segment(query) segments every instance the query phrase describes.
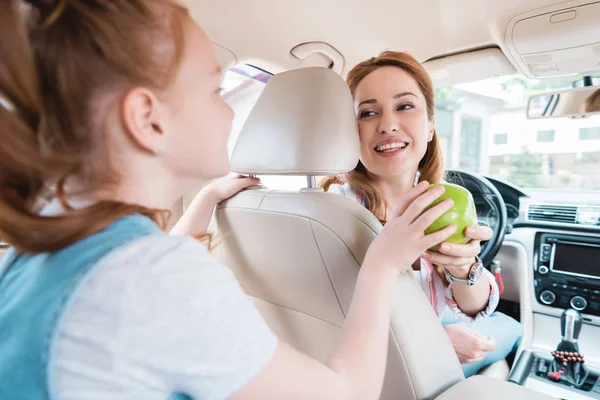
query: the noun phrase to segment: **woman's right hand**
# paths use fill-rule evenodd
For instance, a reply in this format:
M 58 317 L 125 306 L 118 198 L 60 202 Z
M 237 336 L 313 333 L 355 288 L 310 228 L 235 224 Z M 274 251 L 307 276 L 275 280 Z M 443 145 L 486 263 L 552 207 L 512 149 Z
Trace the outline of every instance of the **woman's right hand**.
M 410 268 L 414 261 L 418 258 L 428 249 L 444 241 L 455 232 L 456 226 L 450 225 L 439 231 L 427 235 L 423 232 L 438 218 L 453 206 L 453 201 L 449 199 L 443 201 L 425 212 L 424 211 L 431 203 L 444 193 L 444 187 L 440 185 L 428 191 L 429 184 L 424 181 L 407 192 L 395 211 L 375 240 L 371 244 L 367 253 L 363 267 L 375 268 L 390 267 L 400 272 Z
M 453 324 L 443 326 L 446 331 L 461 364 L 470 364 L 482 360 L 488 352 L 495 350 L 495 342 L 493 338 L 481 335 L 477 332 L 462 325 Z

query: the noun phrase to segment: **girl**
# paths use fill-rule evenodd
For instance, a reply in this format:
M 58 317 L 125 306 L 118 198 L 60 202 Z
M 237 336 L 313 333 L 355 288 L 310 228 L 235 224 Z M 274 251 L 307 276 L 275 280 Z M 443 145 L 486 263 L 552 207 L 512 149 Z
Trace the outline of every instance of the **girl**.
M 321 185 L 328 191 L 341 194 L 356 200 L 370 210 L 382 223 L 386 222 L 399 201 L 420 180 L 439 184 L 444 174 L 442 158 L 434 125 L 434 89 L 430 78 L 425 70 L 413 57 L 406 53 L 387 51 L 354 67 L 347 76 L 347 82 L 354 97 L 361 144 L 360 162 L 354 170 L 343 175 L 325 178 Z M 441 244 L 439 253 L 427 251 L 413 267 L 415 275 L 440 318 L 449 310 L 453 311 L 444 321 L 452 321 L 453 317 L 468 322 L 473 329 L 478 327 L 469 322 L 483 320 L 494 312 L 499 300 L 498 287 L 492 274 L 483 267 L 476 256 L 480 251 L 480 241 L 490 239 L 492 232 L 488 227 L 473 226 L 468 228 L 465 234 L 474 240 L 465 245 Z M 515 346 L 520 336 L 520 324 L 502 314 L 495 314 L 492 324 L 508 327 L 514 332 L 507 343 L 504 335 L 498 352 L 493 352 L 499 339 L 498 335 L 486 336 L 460 325 L 445 325 L 467 377 L 482 367 L 506 356 Z M 470 274 L 474 274 L 475 278 L 466 286 Z M 488 332 L 484 325 L 480 331 Z M 479 324 L 491 324 L 488 320 Z
M 328 363 L 319 363 L 277 340 L 228 269 L 215 260 L 204 246 L 192 238 L 165 234 L 166 210 L 190 188 L 228 173 L 227 144 L 233 113 L 220 96 L 220 70 L 210 41 L 181 5 L 169 0 L 5 0 L 0 5 L 0 236 L 13 246 L 0 266 L 0 399 L 164 399 L 168 398 L 223 399 L 378 399 L 385 367 L 393 290 L 396 278 L 430 246 L 438 244 L 453 234 L 454 226 L 430 235 L 423 234 L 427 226 L 452 206 L 448 201 L 422 213 L 444 190 L 426 192 L 427 184 L 417 186 L 396 202 L 398 208 L 387 215 L 388 225 L 370 247 L 359 274 L 353 301 L 339 340 Z M 248 179 L 218 181 L 204 188 L 177 229 L 178 233 L 196 233 L 205 229 L 215 204 L 254 182 Z M 53 186 L 55 197 L 39 214 L 34 207 L 43 188 Z

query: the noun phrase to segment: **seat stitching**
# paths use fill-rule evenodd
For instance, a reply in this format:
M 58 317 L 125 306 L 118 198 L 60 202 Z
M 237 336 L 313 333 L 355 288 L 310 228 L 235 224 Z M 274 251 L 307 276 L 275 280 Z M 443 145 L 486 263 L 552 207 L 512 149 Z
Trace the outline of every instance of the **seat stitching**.
M 290 310 L 298 313 L 318 320 L 326 323 L 333 326 L 341 329 L 342 326 L 326 320 L 322 318 L 296 309 L 291 307 L 287 306 L 268 300 L 264 299 L 248 293 L 246 293 L 249 297 L 262 301 L 269 304 L 277 306 L 283 308 L 287 310 Z
M 329 270 L 322 254 L 320 247 L 316 238 L 315 233 L 313 227 L 313 221 L 309 219 L 309 226 L 310 226 L 314 241 L 317 248 L 320 256 L 323 263 L 323 265 L 330 281 L 331 286 L 338 302 L 338 304 L 342 313 L 345 317 L 347 316 L 341 304 L 339 297 Z

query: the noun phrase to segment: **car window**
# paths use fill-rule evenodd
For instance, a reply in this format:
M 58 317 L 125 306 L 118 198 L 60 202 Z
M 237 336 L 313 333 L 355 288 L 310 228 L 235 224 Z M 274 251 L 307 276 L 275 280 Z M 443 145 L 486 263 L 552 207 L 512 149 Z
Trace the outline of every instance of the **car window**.
M 582 119 L 553 118 L 528 120 L 526 116 L 526 107 L 530 96 L 556 90 L 566 89 L 579 86 L 581 82 L 577 77 L 538 80 L 528 79 L 520 75 L 512 75 L 436 89 L 436 129 L 441 142 L 447 169 L 459 169 L 487 175 L 508 181 L 525 189 L 544 189 L 578 191 L 600 191 L 600 176 L 597 172 L 600 165 L 600 116 Z
M 231 155 L 236 141 L 239 135 L 240 131 L 256 101 L 272 75 L 250 65 L 241 64 L 231 68 L 227 71 L 222 83 L 222 89 L 221 94 L 234 111 L 235 115 L 229 140 L 228 147 L 229 154 Z
M 232 129 L 228 145 L 228 149 L 230 156 L 232 152 L 240 132 L 252 108 L 272 75 L 269 73 L 250 65 L 242 64 L 229 69 L 224 78 L 222 85 L 222 90 L 221 94 L 235 112 L 235 116 L 232 125 Z M 286 190 L 297 190 L 306 186 L 306 178 L 299 176 L 259 176 L 264 185 L 269 189 Z

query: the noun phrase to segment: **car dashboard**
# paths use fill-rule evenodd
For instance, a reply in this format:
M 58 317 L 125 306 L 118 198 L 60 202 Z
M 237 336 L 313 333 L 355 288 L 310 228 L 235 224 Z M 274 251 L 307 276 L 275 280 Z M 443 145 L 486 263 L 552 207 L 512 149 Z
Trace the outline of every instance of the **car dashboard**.
M 497 188 L 507 206 L 507 231 L 498 258 L 503 260 L 502 271 L 512 268 L 519 269 L 520 273 L 513 273 L 510 284 L 519 288 L 515 290 L 520 303 L 521 321 L 526 320 L 530 331 L 524 335 L 525 347 L 538 351 L 547 352 L 555 349 L 561 338 L 560 319 L 565 309 L 576 309 L 583 317 L 583 326 L 579 340 L 580 347 L 596 365 L 600 367 L 600 347 L 598 340 L 600 336 L 600 194 L 590 193 L 576 195 L 562 192 L 527 193 L 509 183 L 491 178 L 486 178 Z M 480 223 L 491 225 L 497 217 L 485 200 L 474 194 Z

